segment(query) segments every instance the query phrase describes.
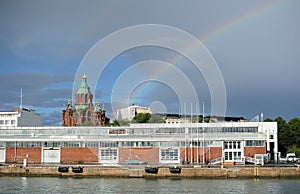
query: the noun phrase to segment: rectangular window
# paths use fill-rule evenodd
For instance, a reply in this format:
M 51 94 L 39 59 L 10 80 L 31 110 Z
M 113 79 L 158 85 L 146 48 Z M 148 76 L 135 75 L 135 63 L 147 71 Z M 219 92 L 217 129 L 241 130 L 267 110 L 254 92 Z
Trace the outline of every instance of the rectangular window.
M 118 142 L 99 142 L 99 147 L 105 148 L 118 147 Z
M 246 146 L 249 146 L 251 147 L 254 146 L 252 147 L 257 146 L 259 147 L 260 146 L 264 146 L 264 141 L 260 140 L 251 140 L 253 141 L 249 140 L 247 141 L 246 142 Z
M 225 152 L 225 157 L 224 155 L 226 161 L 227 159 L 228 161 L 228 152 Z
M 162 162 L 167 161 L 178 161 L 179 159 L 179 154 L 178 149 L 161 149 L 160 152 L 160 159 Z
M 228 149 L 228 142 L 224 142 L 224 149 Z
M 229 152 L 229 157 L 228 158 L 229 160 L 233 160 L 232 156 L 232 152 Z
M 118 154 L 117 149 L 101 149 L 100 152 L 100 162 L 107 161 L 117 161 L 118 157 Z

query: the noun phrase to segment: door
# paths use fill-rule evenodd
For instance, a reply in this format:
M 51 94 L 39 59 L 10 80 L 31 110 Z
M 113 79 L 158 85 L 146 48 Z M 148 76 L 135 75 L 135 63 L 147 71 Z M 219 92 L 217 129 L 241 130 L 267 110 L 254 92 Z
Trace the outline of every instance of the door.
M 43 163 L 60 163 L 60 149 L 58 148 L 43 148 L 43 156 L 42 154 L 43 158 Z
M 118 163 L 118 150 L 117 148 L 113 148 L 105 149 L 101 148 L 103 149 L 99 149 L 99 163 L 106 164 L 114 164 Z
M 0 148 L 0 162 L 5 162 L 5 148 Z

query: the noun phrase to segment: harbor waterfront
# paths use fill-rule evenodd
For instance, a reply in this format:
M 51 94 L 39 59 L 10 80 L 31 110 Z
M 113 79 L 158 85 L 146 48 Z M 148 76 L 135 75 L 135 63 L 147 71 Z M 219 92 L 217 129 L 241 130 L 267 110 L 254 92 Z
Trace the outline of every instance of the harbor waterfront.
M 211 167 L 194 165 L 196 166 L 171 166 L 151 167 L 157 170 L 149 170 L 147 166 L 142 165 L 122 166 L 78 166 L 74 165 L 66 166 L 29 166 L 25 167 L 19 166 L 12 165 L 8 166 L 0 166 L 0 176 L 25 176 L 29 177 L 34 176 L 45 176 L 68 177 L 118 177 L 141 178 L 151 178 L 176 177 L 189 178 L 193 177 L 200 178 L 222 178 L 222 179 L 239 178 L 300 178 L 300 165 L 282 167 L 278 166 L 274 167 L 250 166 L 219 166 Z
M 221 179 L 180 179 L 176 178 L 154 179 L 120 178 L 69 178 L 47 177 L 0 177 L 0 181 L 1 193 L 83 193 L 287 193 L 291 194 L 295 193 L 299 193 L 300 187 L 300 179 Z

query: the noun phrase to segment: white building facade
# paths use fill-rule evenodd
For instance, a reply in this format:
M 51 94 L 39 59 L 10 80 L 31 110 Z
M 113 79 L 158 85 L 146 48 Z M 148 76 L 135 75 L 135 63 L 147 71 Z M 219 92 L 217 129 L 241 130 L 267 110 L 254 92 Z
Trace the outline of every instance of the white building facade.
M 117 110 L 117 119 L 120 120 L 127 120 L 131 121 L 136 115 L 136 114 L 141 113 L 148 113 L 152 114 L 151 110 L 147 107 L 143 107 L 138 105 L 132 105 L 122 109 Z
M 40 115 L 35 112 L 35 111 L 30 109 L 26 109 L 22 108 L 23 109 L 16 109 L 15 111 L 7 112 L 0 112 L 0 127 L 25 127 L 42 126 Z
M 29 163 L 84 163 L 107 164 L 125 164 L 129 161 L 142 161 L 149 164 L 192 164 L 196 163 L 215 164 L 245 164 L 248 162 L 253 162 L 256 154 L 269 154 L 272 161 L 277 162 L 278 154 L 277 122 L 225 122 L 223 123 L 193 123 L 171 124 L 135 124 L 130 126 L 114 127 L 0 127 L 0 162 L 9 163 L 15 161 L 20 162 L 26 157 Z

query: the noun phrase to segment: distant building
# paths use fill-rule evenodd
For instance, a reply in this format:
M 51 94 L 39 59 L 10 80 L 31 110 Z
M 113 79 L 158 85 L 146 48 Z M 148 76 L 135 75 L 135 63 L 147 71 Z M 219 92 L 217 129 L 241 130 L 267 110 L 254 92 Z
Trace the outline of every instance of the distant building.
M 173 124 L 176 123 L 189 123 L 191 122 L 190 117 L 185 117 L 178 114 L 166 114 L 164 120 L 165 123 Z
M 35 112 L 35 110 L 22 108 L 17 108 L 12 111 L 2 112 L 0 112 L 0 126 L 7 127 L 29 127 L 42 126 L 40 115 Z
M 165 123 L 174 123 L 172 124 L 179 123 L 191 123 L 191 119 L 194 123 L 195 122 L 201 118 L 202 118 L 202 115 L 189 115 L 171 114 L 164 114 L 166 115 L 161 115 L 165 117 L 164 118 Z M 211 116 L 207 116 L 206 115 L 205 120 L 210 120 L 208 121 L 212 123 L 221 122 L 245 122 L 246 120 L 242 117 L 229 117 Z
M 134 105 L 133 103 L 133 105 L 126 107 L 128 108 L 119 109 L 117 112 L 117 119 L 120 120 L 126 120 L 126 119 L 130 121 L 138 114 L 141 113 L 148 113 L 152 114 L 152 111 L 147 107 L 143 107 L 138 105 Z
M 101 107 L 99 102 L 96 102 L 95 108 L 92 102 L 93 100 L 93 96 L 90 91 L 90 89 L 87 83 L 87 78 L 85 74 L 84 74 L 82 78 L 82 82 L 77 91 L 75 95 L 75 105 L 72 105 L 71 100 L 68 100 L 68 102 L 67 106 L 63 109 L 62 114 L 62 126 L 103 126 L 107 123 L 109 123 L 109 118 L 106 118 L 105 114 L 106 112 L 103 105 L 102 107 Z

